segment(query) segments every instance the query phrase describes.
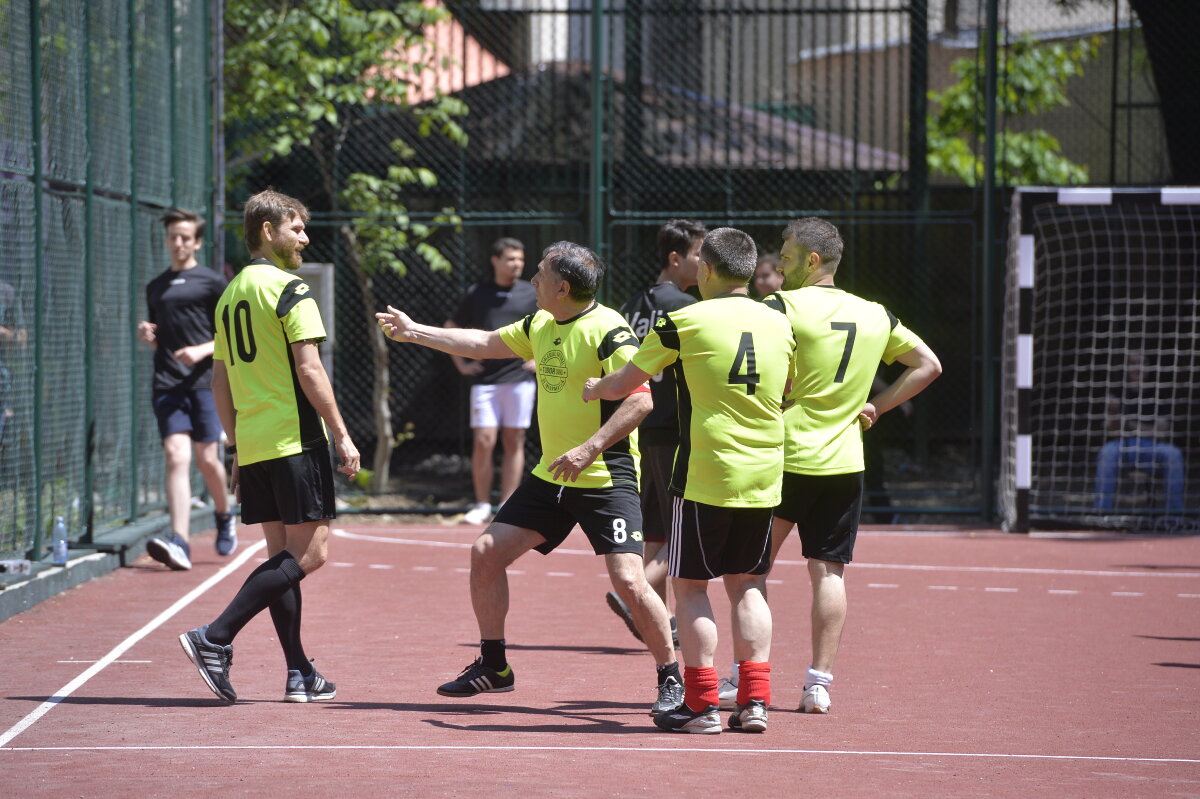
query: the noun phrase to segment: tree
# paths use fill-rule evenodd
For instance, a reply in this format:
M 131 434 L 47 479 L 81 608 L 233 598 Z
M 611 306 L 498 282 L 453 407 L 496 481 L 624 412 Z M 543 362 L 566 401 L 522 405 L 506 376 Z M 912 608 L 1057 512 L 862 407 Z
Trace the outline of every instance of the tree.
M 418 2 L 384 3 L 331 0 L 226 0 L 225 123 L 239 131 L 230 143 L 227 166 L 232 180 L 249 166 L 307 148 L 316 166 L 315 176 L 332 204 L 350 213 L 339 229 L 362 299 L 363 319 L 371 345 L 373 370 L 372 403 L 376 440 L 371 460 L 371 489 L 381 490 L 388 484 L 390 455 L 399 439 L 394 435 L 389 407 L 390 379 L 387 341 L 374 321 L 374 276 L 386 271 L 405 274 L 404 253 L 415 254 L 434 270 L 448 270 L 451 264 L 428 240 L 439 226 L 459 222 L 452 209 L 445 209 L 429 223 L 414 222 L 404 201 L 406 187 L 437 185 L 437 176 L 427 168 L 412 165 L 414 143 L 399 138 L 390 143 L 395 162 L 382 174 L 338 174 L 339 155 L 350 133 L 377 112 L 411 116 L 418 137 L 440 135 L 459 146 L 466 146 L 466 136 L 456 120 L 467 112 L 462 102 L 442 95 L 422 104 L 410 104 L 410 89 L 424 71 L 448 65 L 424 36 L 426 28 L 450 17 L 443 8 Z
M 1098 53 L 1098 39 L 1094 37 L 1069 44 L 1036 45 L 1026 38 L 1000 49 L 997 113 L 1010 117 L 1036 114 L 1045 110 L 1069 104 L 1065 89 L 1067 80 L 1082 73 L 1084 64 Z M 940 92 L 929 92 L 929 98 L 939 109 L 928 118 L 928 165 L 931 170 L 954 176 L 973 187 L 984 180 L 984 160 L 978 156 L 984 141 L 983 117 L 978 106 L 983 84 L 983 65 L 973 57 L 955 60 L 951 70 L 959 81 Z M 1087 182 L 1087 169 L 1062 156 L 1059 141 L 1044 129 L 1022 132 L 997 130 L 997 180 L 1003 184 L 1061 185 Z

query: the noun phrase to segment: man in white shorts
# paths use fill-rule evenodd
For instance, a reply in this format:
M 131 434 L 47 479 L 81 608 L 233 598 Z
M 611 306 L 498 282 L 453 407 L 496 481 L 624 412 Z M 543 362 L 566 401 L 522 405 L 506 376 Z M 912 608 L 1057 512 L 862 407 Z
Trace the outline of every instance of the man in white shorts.
M 498 436 L 503 442 L 499 499 L 502 504 L 515 490 L 524 472 L 525 434 L 530 425 L 534 401 L 533 362 L 520 359 L 474 360 L 451 354 L 459 373 L 470 379 L 471 427 L 473 431 L 472 469 L 475 505 L 461 518 L 464 524 L 482 524 L 490 520 L 492 514 L 491 493 L 494 476 L 494 451 Z M 503 237 L 493 243 L 491 260 L 492 278 L 471 286 L 451 319 L 446 321 L 444 327 L 495 330 L 537 311 L 535 290 L 528 281 L 520 279 L 524 268 L 524 246 L 518 239 Z

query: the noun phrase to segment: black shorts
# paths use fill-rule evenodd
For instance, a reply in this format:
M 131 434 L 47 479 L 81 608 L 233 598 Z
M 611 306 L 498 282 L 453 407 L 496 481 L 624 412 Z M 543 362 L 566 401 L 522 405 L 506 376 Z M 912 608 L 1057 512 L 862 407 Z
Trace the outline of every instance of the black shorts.
M 770 567 L 770 537 L 774 508 L 727 508 L 708 505 L 673 496 L 673 523 L 668 552 L 668 574 L 673 577 L 695 580 L 709 580 L 728 574 L 766 574 Z
M 221 439 L 222 427 L 211 388 L 157 390 L 152 393 L 152 405 L 162 439 L 177 433 L 188 433 L 193 441 L 203 443 L 214 442 Z
M 640 462 L 641 478 L 641 504 L 644 539 L 648 542 L 666 542 L 671 526 L 673 497 L 669 492 L 669 487 L 676 449 L 675 445 L 641 445 L 641 458 Z
M 643 551 L 642 523 L 638 494 L 633 485 L 618 485 L 607 488 L 578 488 L 551 483 L 530 474 L 504 503 L 494 518 L 495 522 L 533 530 L 547 540 L 534 549 L 547 555 L 563 542 L 577 523 L 585 532 L 596 554 L 634 553 L 641 555 Z
M 803 555 L 807 558 L 838 563 L 850 563 L 860 519 L 863 495 L 863 472 L 834 475 L 807 475 L 785 472 L 783 476 L 782 501 L 774 513 L 778 518 L 795 523 L 802 541 Z
M 332 448 L 326 445 L 299 454 L 255 463 L 239 467 L 242 524 L 248 524 L 281 521 L 287 526 L 336 518 L 333 455 Z

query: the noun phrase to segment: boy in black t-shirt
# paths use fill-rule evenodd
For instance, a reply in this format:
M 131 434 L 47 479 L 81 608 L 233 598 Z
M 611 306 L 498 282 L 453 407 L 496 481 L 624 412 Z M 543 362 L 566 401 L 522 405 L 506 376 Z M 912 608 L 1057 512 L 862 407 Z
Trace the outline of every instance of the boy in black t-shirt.
M 216 446 L 223 433 L 211 392 L 214 311 L 227 281 L 212 270 L 199 265 L 195 256 L 202 244 L 205 223 L 201 215 L 174 209 L 163 216 L 170 267 L 147 284 L 146 293 L 149 319 L 138 324 L 138 337 L 154 348 L 153 405 L 163 443 L 166 468 L 166 492 L 171 531 L 147 543 L 147 553 L 176 571 L 191 569 L 189 536 L 191 491 L 189 472 L 193 449 L 200 472 L 214 500 L 218 555 L 229 555 L 236 549 L 237 540 L 226 488 L 226 472 Z
M 515 490 L 524 472 L 524 452 L 526 431 L 530 425 L 534 401 L 533 362 L 519 359 L 473 360 L 451 354 L 456 370 L 470 380 L 471 429 L 473 434 L 472 471 L 475 504 L 461 519 L 466 524 L 483 524 L 492 517 L 491 492 L 493 480 L 493 454 L 499 432 L 503 442 L 499 499 L 502 504 Z M 524 244 L 515 238 L 505 237 L 493 242 L 491 260 L 492 278 L 471 286 L 452 318 L 444 323 L 446 328 L 496 330 L 537 311 L 535 290 L 528 281 L 520 279 L 524 268 Z

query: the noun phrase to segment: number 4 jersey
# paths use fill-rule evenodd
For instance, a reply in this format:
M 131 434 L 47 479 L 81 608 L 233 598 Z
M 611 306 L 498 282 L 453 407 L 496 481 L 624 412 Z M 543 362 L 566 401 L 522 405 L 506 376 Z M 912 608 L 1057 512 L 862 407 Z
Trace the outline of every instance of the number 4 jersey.
M 784 428 L 781 407 L 795 344 L 787 319 L 740 293 L 705 300 L 659 316 L 633 360 L 634 365 L 652 375 L 666 368 L 673 369 L 678 395 L 680 442 L 675 459 L 670 488 L 673 493 L 702 504 L 732 508 L 760 508 L 777 506 L 781 497 Z
M 778 292 L 764 299 L 763 303 L 783 312 L 791 323 L 797 345 L 796 373 L 788 399 L 794 402 L 784 413 L 786 430 L 785 471 L 798 474 L 825 475 L 854 473 L 864 470 L 861 426 L 858 417 L 870 395 L 872 383 L 881 360 L 889 364 L 921 343 L 921 339 L 902 325 L 885 307 L 829 285 L 814 285 L 795 290 Z
M 304 394 L 297 378 L 290 345 L 295 342 L 323 340 L 326 336 L 319 309 L 307 283 L 263 259 L 256 259 L 244 268 L 227 286 L 216 306 L 214 358 L 225 363 L 237 416 L 238 462 L 242 465 L 294 455 L 310 448 L 329 445 L 324 424 Z

